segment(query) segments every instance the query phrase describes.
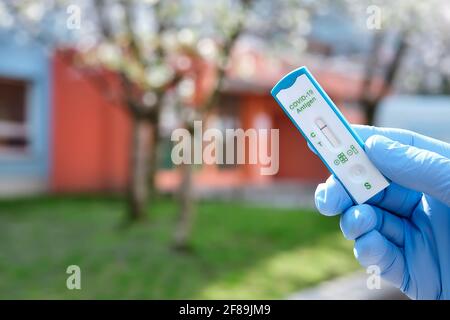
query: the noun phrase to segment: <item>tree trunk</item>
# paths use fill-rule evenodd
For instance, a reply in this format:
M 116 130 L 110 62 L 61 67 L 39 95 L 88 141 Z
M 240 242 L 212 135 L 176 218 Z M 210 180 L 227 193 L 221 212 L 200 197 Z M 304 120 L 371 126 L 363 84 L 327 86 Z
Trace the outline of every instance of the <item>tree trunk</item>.
M 180 167 L 182 177 L 182 181 L 180 185 L 179 192 L 179 215 L 175 231 L 175 235 L 174 239 L 175 243 L 175 248 L 179 250 L 185 251 L 189 249 L 188 241 L 191 233 L 194 219 L 195 211 L 193 207 L 193 188 L 192 181 L 193 169 L 191 164 L 181 164 Z
M 146 211 L 148 203 L 149 191 L 148 177 L 152 155 L 155 151 L 156 139 L 156 127 L 153 122 L 146 118 L 138 117 L 133 117 L 132 130 L 130 169 L 130 177 L 128 195 L 128 219 L 132 222 L 146 219 Z
M 375 111 L 376 107 L 375 103 L 375 99 L 372 86 L 373 81 L 376 74 L 376 70 L 379 64 L 380 51 L 382 48 L 385 34 L 382 32 L 376 32 L 373 37 L 371 49 L 366 63 L 365 68 L 364 76 L 361 89 L 361 94 L 359 102 L 362 107 L 364 111 L 367 124 L 372 125 L 374 121 Z
M 377 107 L 378 105 L 378 101 L 376 100 L 367 100 L 365 101 L 364 102 L 364 110 L 366 121 L 368 125 L 374 125 L 375 116 Z
M 158 170 L 159 156 L 158 158 L 159 153 L 158 151 L 160 139 L 160 136 L 157 127 L 154 131 L 155 136 L 154 137 L 154 146 L 153 151 L 151 154 L 149 168 L 148 176 L 149 196 L 150 201 L 151 201 L 155 200 L 158 194 L 158 192 L 156 184 L 156 175 Z

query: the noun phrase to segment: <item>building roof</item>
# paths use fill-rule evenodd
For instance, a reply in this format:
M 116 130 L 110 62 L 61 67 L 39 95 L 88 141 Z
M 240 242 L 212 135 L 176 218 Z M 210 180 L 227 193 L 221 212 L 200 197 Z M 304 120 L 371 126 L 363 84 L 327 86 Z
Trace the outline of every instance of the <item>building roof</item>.
M 270 94 L 271 89 L 285 74 L 302 65 L 306 65 L 312 72 L 318 81 L 330 96 L 338 97 L 343 100 L 348 101 L 357 101 L 360 97 L 363 78 L 363 70 L 361 61 L 357 61 L 349 59 L 336 58 L 328 58 L 305 54 L 300 65 L 293 65 L 283 61 L 278 61 L 272 58 L 268 58 L 259 52 L 250 50 L 246 51 L 238 51 L 234 53 L 233 61 L 226 79 L 223 90 L 227 92 L 263 94 Z M 377 93 L 381 88 L 383 84 L 382 78 L 377 77 L 373 82 L 372 90 Z

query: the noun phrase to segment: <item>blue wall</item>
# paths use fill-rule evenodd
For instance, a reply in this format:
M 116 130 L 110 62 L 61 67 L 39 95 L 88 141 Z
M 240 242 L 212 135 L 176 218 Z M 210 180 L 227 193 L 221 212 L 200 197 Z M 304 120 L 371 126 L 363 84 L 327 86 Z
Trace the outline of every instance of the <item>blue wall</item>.
M 19 43 L 14 37 L 7 34 L 0 34 L 0 76 L 24 80 L 28 83 L 27 96 L 27 116 L 29 128 L 29 136 L 31 140 L 30 151 L 28 156 L 21 158 L 13 159 L 0 155 L 0 178 L 23 177 L 30 177 L 37 178 L 45 182 L 48 180 L 49 164 L 49 155 L 50 99 L 50 59 L 41 46 L 35 43 Z
M 450 118 L 450 96 L 436 95 L 427 95 L 423 96 L 417 95 L 392 95 L 384 99 L 377 111 L 375 119 L 376 125 L 388 127 L 396 127 L 410 130 L 442 140 L 450 143 L 450 132 L 449 128 Z

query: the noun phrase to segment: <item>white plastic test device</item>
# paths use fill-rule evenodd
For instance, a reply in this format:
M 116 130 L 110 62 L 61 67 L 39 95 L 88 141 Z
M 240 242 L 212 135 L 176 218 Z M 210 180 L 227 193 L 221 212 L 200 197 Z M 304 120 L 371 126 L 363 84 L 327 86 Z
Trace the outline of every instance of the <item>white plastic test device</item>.
M 332 174 L 339 180 L 356 203 L 362 204 L 389 185 L 388 181 L 370 161 L 364 150 L 364 143 L 352 128 L 332 101 L 311 74 L 306 67 L 301 67 L 284 76 L 272 89 L 271 94 L 327 167 Z

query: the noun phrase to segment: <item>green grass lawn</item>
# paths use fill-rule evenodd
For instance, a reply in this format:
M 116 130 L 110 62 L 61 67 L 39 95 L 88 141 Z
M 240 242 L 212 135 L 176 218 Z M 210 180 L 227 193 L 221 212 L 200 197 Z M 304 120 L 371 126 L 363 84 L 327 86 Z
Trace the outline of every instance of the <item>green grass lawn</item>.
M 327 218 L 311 211 L 254 208 L 244 205 L 207 202 L 198 205 L 198 214 L 191 243 L 192 253 L 177 252 L 171 248 L 171 243 L 177 206 L 169 199 L 160 200 L 153 208 L 148 223 L 123 229 L 119 228 L 125 204 L 119 198 L 103 197 L 47 197 L 33 199 L 0 201 L 0 298 L 42 298 L 46 299 L 111 298 L 207 298 L 255 298 L 283 298 L 298 290 L 355 269 L 357 265 L 352 256 L 352 243 L 343 239 L 339 230 L 337 218 Z M 74 264 L 80 266 L 82 271 L 82 290 L 67 290 L 66 285 L 66 267 Z

